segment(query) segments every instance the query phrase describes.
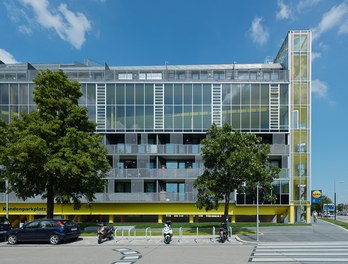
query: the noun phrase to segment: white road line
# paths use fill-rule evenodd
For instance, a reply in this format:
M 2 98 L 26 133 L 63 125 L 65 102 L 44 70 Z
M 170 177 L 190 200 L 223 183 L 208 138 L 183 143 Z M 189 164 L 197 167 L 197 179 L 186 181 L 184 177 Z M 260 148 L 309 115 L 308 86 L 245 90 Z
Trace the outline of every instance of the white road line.
M 319 263 L 338 262 L 343 262 L 348 263 L 348 258 L 300 258 L 290 258 L 284 257 L 280 258 L 274 257 L 276 258 L 252 258 L 248 261 L 251 262 L 312 262 Z
M 258 249 L 258 248 L 254 251 L 261 252 L 273 252 L 277 251 L 288 252 L 313 252 L 311 251 L 320 252 L 324 252 L 322 251 L 329 252 L 334 252 L 341 251 L 346 252 L 345 250 L 341 249 L 333 248 L 329 248 L 325 249 L 321 248 L 303 249 L 299 248 L 288 248 L 279 249 L 275 248 L 273 249 L 269 248 L 265 249 Z
M 141 254 L 139 252 L 135 251 L 122 251 L 124 252 L 120 252 L 125 255 L 136 254 Z
M 333 252 L 332 253 L 328 252 L 329 253 L 321 252 L 316 252 L 311 254 L 311 252 L 306 253 L 304 252 L 295 252 L 297 253 L 291 252 L 280 252 L 266 253 L 262 253 L 256 252 L 252 254 L 254 255 L 252 256 L 309 256 L 313 255 L 318 256 L 348 256 L 348 252 L 341 253 Z
M 140 259 L 141 256 L 137 255 L 133 256 L 125 256 L 121 259 L 124 260 L 136 260 Z

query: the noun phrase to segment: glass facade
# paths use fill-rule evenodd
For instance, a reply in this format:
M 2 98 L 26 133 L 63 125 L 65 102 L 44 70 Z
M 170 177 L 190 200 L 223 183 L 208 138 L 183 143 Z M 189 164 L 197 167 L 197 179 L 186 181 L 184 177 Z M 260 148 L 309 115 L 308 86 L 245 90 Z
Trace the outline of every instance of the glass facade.
M 233 129 L 256 134 L 262 137 L 263 142 L 271 145 L 270 161 L 281 169 L 280 177 L 273 184 L 274 188 L 272 192 L 277 198 L 275 205 L 294 205 L 298 216 L 294 221 L 302 221 L 303 206 L 309 205 L 310 163 L 310 31 L 291 31 L 282 46 L 274 63 L 256 64 L 244 64 L 173 66 L 120 67 L 47 64 L 0 64 L 0 117 L 8 122 L 21 112 L 29 112 L 36 108 L 33 99 L 34 79 L 38 71 L 49 69 L 54 70 L 63 69 L 70 80 L 79 81 L 83 95 L 79 101 L 79 105 L 88 109 L 89 118 L 97 124 L 97 132 L 103 136 L 103 142 L 107 148 L 112 169 L 107 178 L 108 185 L 104 193 L 97 194 L 99 204 L 106 201 L 179 201 L 194 202 L 195 192 L 193 181 L 203 173 L 204 166 L 200 152 L 200 141 L 205 138 L 205 131 L 214 123 L 221 127 L 224 123 L 230 123 Z M 254 203 L 247 194 L 235 194 L 235 201 L 239 205 Z

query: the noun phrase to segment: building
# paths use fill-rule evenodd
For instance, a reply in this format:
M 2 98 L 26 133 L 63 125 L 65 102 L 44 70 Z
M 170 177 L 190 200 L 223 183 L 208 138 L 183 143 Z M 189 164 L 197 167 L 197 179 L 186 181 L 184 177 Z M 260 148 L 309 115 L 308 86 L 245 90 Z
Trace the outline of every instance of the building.
M 78 81 L 84 94 L 78 104 L 88 108 L 90 119 L 97 123 L 97 132 L 103 136 L 112 169 L 107 178 L 108 185 L 104 192 L 96 195 L 97 199 L 90 209 L 86 204 L 78 211 L 69 206 L 55 206 L 55 214 L 66 216 L 103 216 L 111 222 L 139 219 L 162 222 L 167 217 L 182 219 L 193 222 L 223 214 L 223 210 L 204 212 L 194 206 L 195 191 L 192 183 L 203 171 L 203 163 L 200 153 L 200 141 L 206 136 L 205 131 L 214 123 L 220 126 L 227 121 L 234 129 L 257 134 L 266 143 L 271 144 L 270 162 L 281 169 L 280 178 L 274 181 L 273 193 L 277 198 L 275 204 L 260 204 L 261 221 L 310 222 L 310 198 L 311 86 L 311 31 L 289 31 L 276 58 L 259 64 L 191 65 L 184 66 L 172 65 L 136 67 L 113 67 L 78 63 L 70 64 L 0 64 L 0 117 L 8 121 L 20 112 L 28 112 L 35 108 L 32 93 L 34 86 L 33 81 L 39 70 L 64 70 L 70 80 Z M 45 214 L 46 205 L 40 196 L 23 202 L 11 193 L 9 199 L 9 214 L 31 219 L 38 215 Z M 255 220 L 256 208 L 255 201 L 248 194 L 235 194 L 230 209 L 233 221 Z M 2 182 L 0 193 L 1 214 L 5 214 L 5 183 Z

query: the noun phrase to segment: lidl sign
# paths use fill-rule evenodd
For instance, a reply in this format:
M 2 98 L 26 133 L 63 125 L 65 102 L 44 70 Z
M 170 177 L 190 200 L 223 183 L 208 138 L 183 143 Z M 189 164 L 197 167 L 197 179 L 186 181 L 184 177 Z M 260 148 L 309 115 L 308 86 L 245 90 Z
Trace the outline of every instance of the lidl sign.
M 314 203 L 322 203 L 322 190 L 312 190 L 311 193 L 311 202 Z

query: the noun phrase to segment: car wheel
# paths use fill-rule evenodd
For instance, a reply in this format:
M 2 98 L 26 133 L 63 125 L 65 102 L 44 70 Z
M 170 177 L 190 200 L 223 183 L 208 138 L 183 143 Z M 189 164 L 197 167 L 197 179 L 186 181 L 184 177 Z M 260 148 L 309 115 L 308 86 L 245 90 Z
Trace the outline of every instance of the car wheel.
M 8 243 L 12 245 L 16 244 L 17 242 L 17 236 L 15 235 L 9 235 L 7 239 Z
M 49 240 L 51 241 L 49 242 L 53 245 L 59 244 L 60 243 L 60 239 L 59 236 L 54 234 L 55 235 L 51 235 Z

